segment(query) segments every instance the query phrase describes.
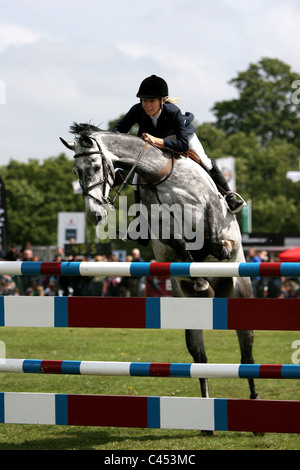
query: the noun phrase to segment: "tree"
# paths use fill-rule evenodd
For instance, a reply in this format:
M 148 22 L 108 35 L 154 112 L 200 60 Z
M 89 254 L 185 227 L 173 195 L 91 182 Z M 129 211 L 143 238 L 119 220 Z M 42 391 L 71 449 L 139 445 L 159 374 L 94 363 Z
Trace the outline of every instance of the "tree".
M 108 129 L 109 131 L 113 131 L 114 127 L 120 122 L 120 120 L 126 115 L 122 114 L 121 113 L 120 117 L 111 121 L 109 121 L 108 125 Z M 138 125 L 134 125 L 132 128 L 131 130 L 130 128 L 129 134 L 133 135 L 137 135 L 138 129 Z
M 197 127 L 196 131 L 208 156 L 214 159 L 225 156 L 233 156 L 235 160 L 236 172 L 237 192 L 241 194 L 245 200 L 252 199 L 253 232 L 285 233 L 291 235 L 298 235 L 300 224 L 299 199 L 299 183 L 293 183 L 285 177 L 288 170 L 297 170 L 299 150 L 296 146 L 281 139 L 273 139 L 263 144 L 255 133 L 236 132 L 228 137 L 224 131 L 206 123 Z M 241 213 L 237 216 L 241 223 Z
M 63 153 L 56 157 L 50 157 L 40 164 L 38 160 L 31 160 L 27 163 L 23 163 L 13 160 L 5 167 L 1 167 L 1 174 L 5 185 L 6 191 L 8 222 L 8 242 L 22 244 L 25 240 L 29 240 L 34 244 L 56 245 L 57 241 L 57 214 L 61 211 L 84 211 L 84 206 L 81 196 L 74 195 L 72 183 L 76 178 L 72 170 L 73 162 L 67 158 Z
M 250 64 L 248 70 L 239 73 L 237 77 L 228 82 L 238 88 L 239 98 L 216 103 L 212 109 L 216 117 L 216 127 L 225 131 L 228 136 L 240 131 L 246 134 L 253 132 L 265 143 L 275 138 L 285 139 L 290 142 L 300 146 L 300 106 L 291 98 L 295 92 L 293 85 L 300 78 L 299 74 L 291 71 L 291 67 L 278 59 L 264 58 L 256 64 Z

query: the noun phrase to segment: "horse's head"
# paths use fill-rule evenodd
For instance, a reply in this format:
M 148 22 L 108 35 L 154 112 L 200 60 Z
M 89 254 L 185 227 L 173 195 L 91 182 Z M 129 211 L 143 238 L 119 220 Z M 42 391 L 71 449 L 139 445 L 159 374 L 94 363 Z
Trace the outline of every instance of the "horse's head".
M 91 132 L 87 133 L 82 130 L 74 141 L 68 141 L 62 138 L 59 138 L 65 146 L 74 152 L 74 165 L 73 170 L 77 176 L 81 187 L 86 208 L 86 213 L 90 221 L 95 225 L 102 223 L 106 220 L 109 201 L 108 195 L 114 181 L 114 169 L 110 160 L 106 158 L 102 151 L 99 143 L 96 138 Z M 77 133 L 79 127 L 71 126 L 72 133 Z

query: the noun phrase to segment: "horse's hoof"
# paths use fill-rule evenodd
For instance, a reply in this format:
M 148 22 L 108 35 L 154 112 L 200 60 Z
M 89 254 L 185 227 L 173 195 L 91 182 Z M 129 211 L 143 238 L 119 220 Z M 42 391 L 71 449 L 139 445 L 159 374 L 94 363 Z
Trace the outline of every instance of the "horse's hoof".
M 195 281 L 193 287 L 195 291 L 197 291 L 201 292 L 206 291 L 209 287 L 209 283 L 204 279 L 200 278 Z
M 211 249 L 210 251 L 212 255 L 213 256 L 220 261 L 227 260 L 228 260 L 232 257 L 231 256 L 229 249 L 225 246 L 218 242 L 212 242 L 211 245 Z
M 216 436 L 216 431 L 211 431 L 201 430 L 201 435 L 206 436 Z
M 227 260 L 231 258 L 231 255 L 229 250 L 224 246 L 222 248 L 221 258 L 220 261 L 225 260 Z
M 232 240 L 222 240 L 222 245 L 226 248 L 227 248 L 229 252 L 231 252 L 235 244 L 236 243 Z
M 250 395 L 250 399 L 260 399 L 259 395 L 256 393 L 252 395 Z

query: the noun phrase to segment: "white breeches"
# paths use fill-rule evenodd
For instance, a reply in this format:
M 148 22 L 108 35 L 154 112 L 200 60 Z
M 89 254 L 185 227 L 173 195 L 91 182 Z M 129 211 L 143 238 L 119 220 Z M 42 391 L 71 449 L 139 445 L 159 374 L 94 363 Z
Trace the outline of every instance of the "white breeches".
M 212 167 L 212 162 L 211 160 L 206 154 L 203 147 L 196 134 L 195 133 L 193 134 L 188 134 L 189 145 L 189 149 L 195 151 L 200 158 L 203 163 L 209 171 Z

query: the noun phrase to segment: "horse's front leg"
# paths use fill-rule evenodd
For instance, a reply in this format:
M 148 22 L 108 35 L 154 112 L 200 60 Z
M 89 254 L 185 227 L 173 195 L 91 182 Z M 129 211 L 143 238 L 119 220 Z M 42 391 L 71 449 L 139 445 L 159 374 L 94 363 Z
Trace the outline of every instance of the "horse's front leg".
M 194 260 L 191 254 L 187 249 L 185 240 L 181 239 L 170 239 L 172 240 L 168 240 L 168 245 L 175 251 L 177 255 L 179 255 L 183 262 L 193 262 Z
M 238 338 L 239 343 L 241 352 L 241 364 L 254 364 L 255 362 L 253 356 L 253 342 L 254 336 L 252 330 L 240 330 L 236 331 Z M 255 399 L 259 398 L 256 389 L 254 379 L 248 379 L 249 386 L 250 392 L 250 398 Z
M 213 205 L 207 205 L 207 218 L 209 238 L 210 241 L 209 246 L 209 250 L 212 256 L 213 256 L 220 261 L 232 258 L 231 257 L 231 251 L 233 246 L 233 242 L 229 240 L 222 240 L 222 229 L 224 221 L 222 216 L 222 212 L 216 207 L 213 207 Z

